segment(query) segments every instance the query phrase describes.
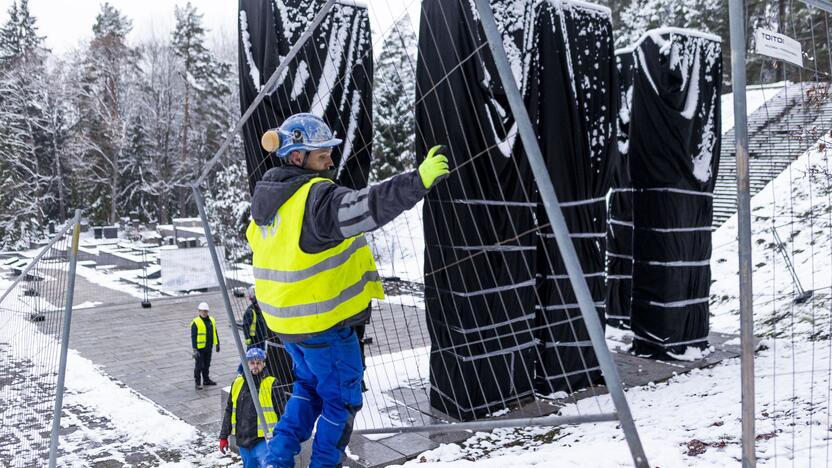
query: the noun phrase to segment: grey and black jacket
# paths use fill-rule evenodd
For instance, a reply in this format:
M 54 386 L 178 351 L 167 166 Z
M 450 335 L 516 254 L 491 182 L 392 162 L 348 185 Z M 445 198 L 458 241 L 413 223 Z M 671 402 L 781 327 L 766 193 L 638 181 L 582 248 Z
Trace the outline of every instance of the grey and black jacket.
M 258 419 L 255 406 L 248 387 L 245 383 L 239 394 L 237 403 L 236 432 L 235 437 L 236 445 L 248 449 L 252 448 L 264 438 L 258 436 Z M 281 419 L 287 400 L 287 396 L 283 390 L 283 383 L 276 380 L 272 387 L 272 402 L 276 413 Z M 219 439 L 227 439 L 232 432 L 231 419 L 233 404 L 231 394 L 229 393 L 225 409 Z M 268 372 L 264 369 L 261 373 L 252 376 L 259 395 L 259 388 L 264 378 L 268 376 Z
M 312 186 L 308 197 L 301 231 L 300 248 L 306 253 L 317 253 L 336 246 L 345 239 L 375 230 L 396 218 L 400 214 L 416 205 L 427 193 L 418 172 L 414 170 L 388 179 L 380 183 L 358 190 L 354 190 L 332 183 L 319 183 Z M 318 175 L 316 172 L 288 165 L 270 169 L 256 185 L 251 205 L 252 218 L 259 227 L 271 224 L 279 208 L 304 184 Z M 366 311 L 348 319 L 337 327 L 366 323 L 369 319 L 369 307 Z M 278 334 L 280 338 L 290 342 L 303 341 L 307 336 Z

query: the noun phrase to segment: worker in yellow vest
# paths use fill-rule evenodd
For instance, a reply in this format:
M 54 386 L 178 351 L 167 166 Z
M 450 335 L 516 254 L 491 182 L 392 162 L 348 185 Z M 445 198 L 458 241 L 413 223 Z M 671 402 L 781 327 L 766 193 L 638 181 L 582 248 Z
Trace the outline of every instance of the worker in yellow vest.
M 266 133 L 263 138 L 263 148 L 273 149 L 287 164 L 268 170 L 256 185 L 251 205 L 252 220 L 246 234 L 253 253 L 252 262 L 258 301 L 268 327 L 280 337 L 292 359 L 296 379 L 284 413 L 269 444 L 269 467 L 292 467 L 301 443 L 309 438 L 317 422 L 310 467 L 339 466 L 350 438 L 354 419 L 363 404 L 361 386 L 363 371 L 359 341 L 354 327 L 368 323 L 371 299 L 384 297 L 381 281 L 372 253 L 363 234 L 378 228 L 414 206 L 438 180 L 449 173 L 447 158 L 439 153 L 442 146 L 432 148 L 418 169 L 360 190 L 354 190 L 334 184 L 332 149 L 341 143 L 323 120 L 311 114 L 297 114 L 286 119 L 278 129 Z
M 253 347 L 246 352 L 247 363 L 257 390 L 258 398 L 265 420 L 267 431 L 263 431 L 248 387 L 244 376 L 237 375 L 231 386 L 231 391 L 228 398 L 219 437 L 219 450 L 224 454 L 228 449 L 228 436 L 233 435 L 243 461 L 243 468 L 266 468 L 267 439 L 271 437 L 272 429 L 277 422 L 285 404 L 285 396 L 278 381 L 265 370 L 266 353 L 261 348 Z
M 200 391 L 204 385 L 212 386 L 217 385 L 215 381 L 211 380 L 209 376 L 209 371 L 213 348 L 218 354 L 220 351 L 220 345 L 217 332 L 216 322 L 214 318 L 209 316 L 209 305 L 205 302 L 201 302 L 198 306 L 198 316 L 193 319 L 190 326 L 193 355 L 195 362 L 194 372 L 195 388 Z

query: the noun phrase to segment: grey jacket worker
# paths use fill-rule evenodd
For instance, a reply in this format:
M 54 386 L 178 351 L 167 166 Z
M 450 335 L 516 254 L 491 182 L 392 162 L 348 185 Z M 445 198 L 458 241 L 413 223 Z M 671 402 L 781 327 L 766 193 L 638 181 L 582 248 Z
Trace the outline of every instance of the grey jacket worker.
M 317 253 L 336 246 L 345 239 L 373 230 L 391 221 L 401 213 L 413 207 L 428 192 L 416 170 L 387 179 L 383 182 L 360 190 L 355 190 L 329 183 L 318 183 L 313 185 L 309 193 L 301 231 L 300 248 L 307 253 Z M 312 171 L 288 165 L 270 169 L 256 185 L 251 207 L 252 217 L 258 226 L 271 225 L 278 210 L 302 185 L 319 174 Z M 369 320 L 370 311 L 369 306 L 365 311 L 349 318 L 335 327 L 346 327 L 364 324 Z M 308 337 L 303 335 L 277 335 L 286 342 L 298 342 Z

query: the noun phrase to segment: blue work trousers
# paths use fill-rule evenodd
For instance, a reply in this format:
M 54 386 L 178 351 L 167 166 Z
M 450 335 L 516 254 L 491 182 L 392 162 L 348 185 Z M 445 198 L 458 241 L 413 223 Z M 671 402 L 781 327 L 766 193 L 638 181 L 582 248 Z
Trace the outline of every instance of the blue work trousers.
M 266 468 L 266 458 L 268 450 L 266 441 L 265 439 L 260 441 L 253 447 L 249 449 L 238 447 L 243 463 L 243 468 Z
M 294 456 L 300 452 L 300 444 L 310 438 L 317 420 L 317 431 L 313 443 L 310 467 L 315 468 L 340 466 L 341 460 L 350 437 L 355 416 L 362 406 L 362 392 L 361 385 L 363 370 L 360 347 L 356 332 L 351 328 L 338 328 L 321 333 L 299 343 L 286 343 L 285 347 L 292 358 L 295 377 L 292 394 L 288 401 L 283 414 L 274 430 L 274 436 L 269 442 L 268 465 L 276 467 L 294 467 Z

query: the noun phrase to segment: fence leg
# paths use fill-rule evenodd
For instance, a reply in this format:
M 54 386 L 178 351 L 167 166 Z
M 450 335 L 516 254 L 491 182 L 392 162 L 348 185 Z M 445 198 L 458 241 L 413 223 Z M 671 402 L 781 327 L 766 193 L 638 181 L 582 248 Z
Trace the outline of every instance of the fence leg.
M 522 97 L 514 79 L 489 0 L 475 0 L 484 31 L 519 131 L 520 137 L 524 147 L 548 217 L 580 308 L 581 312 L 608 389 L 617 411 L 620 423 L 631 452 L 636 468 L 649 467 L 644 451 L 623 390 L 617 368 L 607 347 L 602 327 L 564 218 L 533 127 Z
M 59 436 L 65 380 L 72 311 L 78 249 L 79 245 L 81 209 L 77 209 L 73 220 L 72 243 L 69 252 L 69 267 L 65 307 L 63 321 L 58 375 L 51 433 L 49 455 L 49 468 L 55 468 L 59 443 Z
M 195 200 L 203 226 L 207 244 L 212 260 L 217 278 L 219 288 L 228 317 L 231 331 L 240 359 L 241 364 L 249 391 L 257 413 L 261 429 L 268 439 L 271 433 L 268 429 L 261 405 L 259 399 L 258 391 L 253 381 L 252 375 L 246 361 L 244 348 L 236 326 L 236 322 L 227 289 L 223 272 L 211 231 L 204 205 L 204 199 L 202 194 L 197 185 L 192 185 Z
M 749 170 L 746 97 L 746 55 L 744 7 L 742 0 L 729 0 L 730 40 L 731 45 L 732 83 L 734 102 L 737 177 L 738 252 L 739 257 L 741 364 L 742 436 L 742 468 L 752 468 L 756 466 L 755 443 L 754 360 L 754 336 L 752 284 L 750 185 Z

